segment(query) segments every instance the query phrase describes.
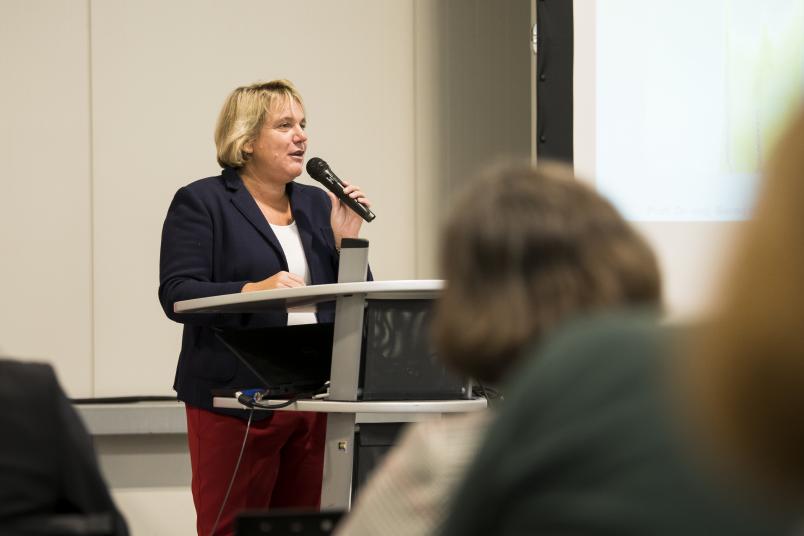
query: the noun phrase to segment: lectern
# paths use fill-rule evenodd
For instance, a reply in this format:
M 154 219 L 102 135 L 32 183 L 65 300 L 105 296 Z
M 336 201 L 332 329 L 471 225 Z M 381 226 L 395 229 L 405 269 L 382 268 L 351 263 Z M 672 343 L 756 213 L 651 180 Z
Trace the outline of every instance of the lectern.
M 372 422 L 399 422 L 399 415 L 430 413 L 436 414 L 485 410 L 486 399 L 471 397 L 471 386 L 466 386 L 461 394 L 452 399 L 438 400 L 360 400 L 358 397 L 365 307 L 368 300 L 427 300 L 435 298 L 444 285 L 440 280 L 384 281 L 366 282 L 368 251 L 368 241 L 345 238 L 342 244 L 338 283 L 289 289 L 281 289 L 216 296 L 176 302 L 173 309 L 178 313 L 256 313 L 278 308 L 286 308 L 335 301 L 336 305 L 329 398 L 321 400 L 300 399 L 281 410 L 323 412 L 328 413 L 321 509 L 348 509 L 350 505 L 353 467 L 356 414 L 373 415 Z M 245 408 L 233 398 L 220 397 L 213 399 L 216 407 Z M 262 401 L 268 404 L 279 404 L 281 400 Z

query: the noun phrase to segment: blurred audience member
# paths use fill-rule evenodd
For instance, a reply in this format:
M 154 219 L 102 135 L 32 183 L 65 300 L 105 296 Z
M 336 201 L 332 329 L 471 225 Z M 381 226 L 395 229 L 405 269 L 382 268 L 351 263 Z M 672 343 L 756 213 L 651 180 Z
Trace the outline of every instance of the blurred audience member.
M 543 534 L 702 534 L 765 535 L 794 533 L 804 490 L 804 431 L 801 414 L 804 409 L 804 332 L 801 328 L 804 295 L 804 115 L 799 115 L 770 158 L 754 221 L 749 223 L 713 322 L 694 328 L 659 326 L 651 315 L 602 316 L 581 320 L 565 327 L 543 347 L 529 350 L 535 356 L 508 386 L 506 402 L 456 493 L 442 533 L 448 536 Z
M 538 347 L 545 336 L 569 318 L 582 312 L 631 306 L 659 307 L 661 288 L 656 260 L 648 246 L 605 199 L 574 178 L 570 169 L 555 163 L 538 167 L 512 167 L 496 170 L 473 184 L 456 203 L 449 218 L 441 246 L 442 266 L 447 285 L 437 310 L 434 329 L 440 354 L 459 372 L 485 383 L 500 381 L 516 371 L 524 347 Z M 453 488 L 462 477 L 485 432 L 490 414 L 481 411 L 411 425 L 361 492 L 352 511 L 338 528 L 339 535 L 415 535 L 435 533 L 443 520 Z
M 50 365 L 0 360 L 0 427 L 3 431 L 3 439 L 0 443 L 0 534 L 105 535 L 128 535 L 125 522 L 115 506 L 98 466 L 91 440 L 82 422 L 61 388 Z
M 753 221 L 748 224 L 721 297 L 716 306 L 716 316 L 695 359 L 690 359 L 687 377 L 694 389 L 693 398 L 701 404 L 697 424 L 726 466 L 746 469 L 745 476 L 753 476 L 763 490 L 772 492 L 775 499 L 794 504 L 800 509 L 804 498 L 804 349 L 804 160 L 804 112 L 803 108 L 794 119 L 769 158 Z

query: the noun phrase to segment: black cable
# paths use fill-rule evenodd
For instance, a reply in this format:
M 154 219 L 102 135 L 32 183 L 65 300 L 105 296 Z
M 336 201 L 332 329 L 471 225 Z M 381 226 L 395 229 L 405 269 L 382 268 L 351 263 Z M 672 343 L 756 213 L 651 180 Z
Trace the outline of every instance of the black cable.
M 177 401 L 177 396 L 117 396 L 115 397 L 78 398 L 70 399 L 71 403 L 76 404 L 100 404 L 123 403 L 154 402 L 152 401 Z
M 484 397 L 487 401 L 487 403 L 489 402 L 489 398 L 485 388 L 483 384 L 482 383 L 478 381 L 478 385 L 482 393 L 483 399 Z
M 254 412 L 253 407 L 250 411 L 244 436 L 243 441 L 239 455 L 227 490 L 216 518 L 215 522 L 211 531 L 210 536 L 214 536 L 221 516 L 230 493 L 240 464 L 241 463 Z
M 260 401 L 256 400 L 253 401 L 253 407 L 264 409 L 279 409 L 287 407 L 298 401 L 303 395 L 301 394 L 292 397 L 284 402 L 276 404 L 264 404 Z
M 317 392 L 299 393 L 293 396 L 289 399 L 283 402 L 275 404 L 266 404 L 261 402 L 262 398 L 267 395 L 258 393 L 253 396 L 249 396 L 241 392 L 237 392 L 236 397 L 239 403 L 249 408 L 255 408 L 272 410 L 275 409 L 281 409 L 291 405 L 302 399 L 312 399 Z
M 490 387 L 485 386 L 479 381 L 477 381 L 477 390 L 473 389 L 473 394 L 481 396 L 487 400 L 488 406 L 490 409 L 494 404 L 491 403 L 492 400 L 498 400 L 502 401 L 503 397 L 498 391 Z
M 278 404 L 260 404 L 261 397 L 267 396 L 269 388 L 266 385 L 266 390 L 262 393 L 257 393 L 251 396 L 241 392 L 237 392 L 235 396 L 240 403 L 245 406 L 250 408 L 271 409 L 279 409 L 284 408 L 294 403 L 301 398 L 311 398 L 325 388 L 325 385 L 313 392 L 300 393 L 285 402 Z M 256 378 L 263 380 L 261 374 L 242 356 L 240 352 L 224 339 L 222 328 L 213 328 L 214 336 L 248 368 Z

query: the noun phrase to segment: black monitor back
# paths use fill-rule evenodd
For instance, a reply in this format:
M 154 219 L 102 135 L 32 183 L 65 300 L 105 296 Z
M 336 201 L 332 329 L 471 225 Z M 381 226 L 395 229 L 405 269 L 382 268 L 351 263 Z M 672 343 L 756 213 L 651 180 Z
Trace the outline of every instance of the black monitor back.
M 430 334 L 433 300 L 368 300 L 365 315 L 360 382 L 363 400 L 433 400 L 467 398 L 467 381 L 447 369 L 435 352 Z

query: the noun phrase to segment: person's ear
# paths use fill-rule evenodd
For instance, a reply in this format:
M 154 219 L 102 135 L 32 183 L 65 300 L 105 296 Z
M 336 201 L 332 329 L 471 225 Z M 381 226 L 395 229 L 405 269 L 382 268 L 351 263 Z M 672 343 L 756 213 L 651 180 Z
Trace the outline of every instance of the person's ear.
M 242 147 L 242 152 L 251 155 L 253 152 L 253 140 L 248 140 L 250 141 L 245 142 Z

